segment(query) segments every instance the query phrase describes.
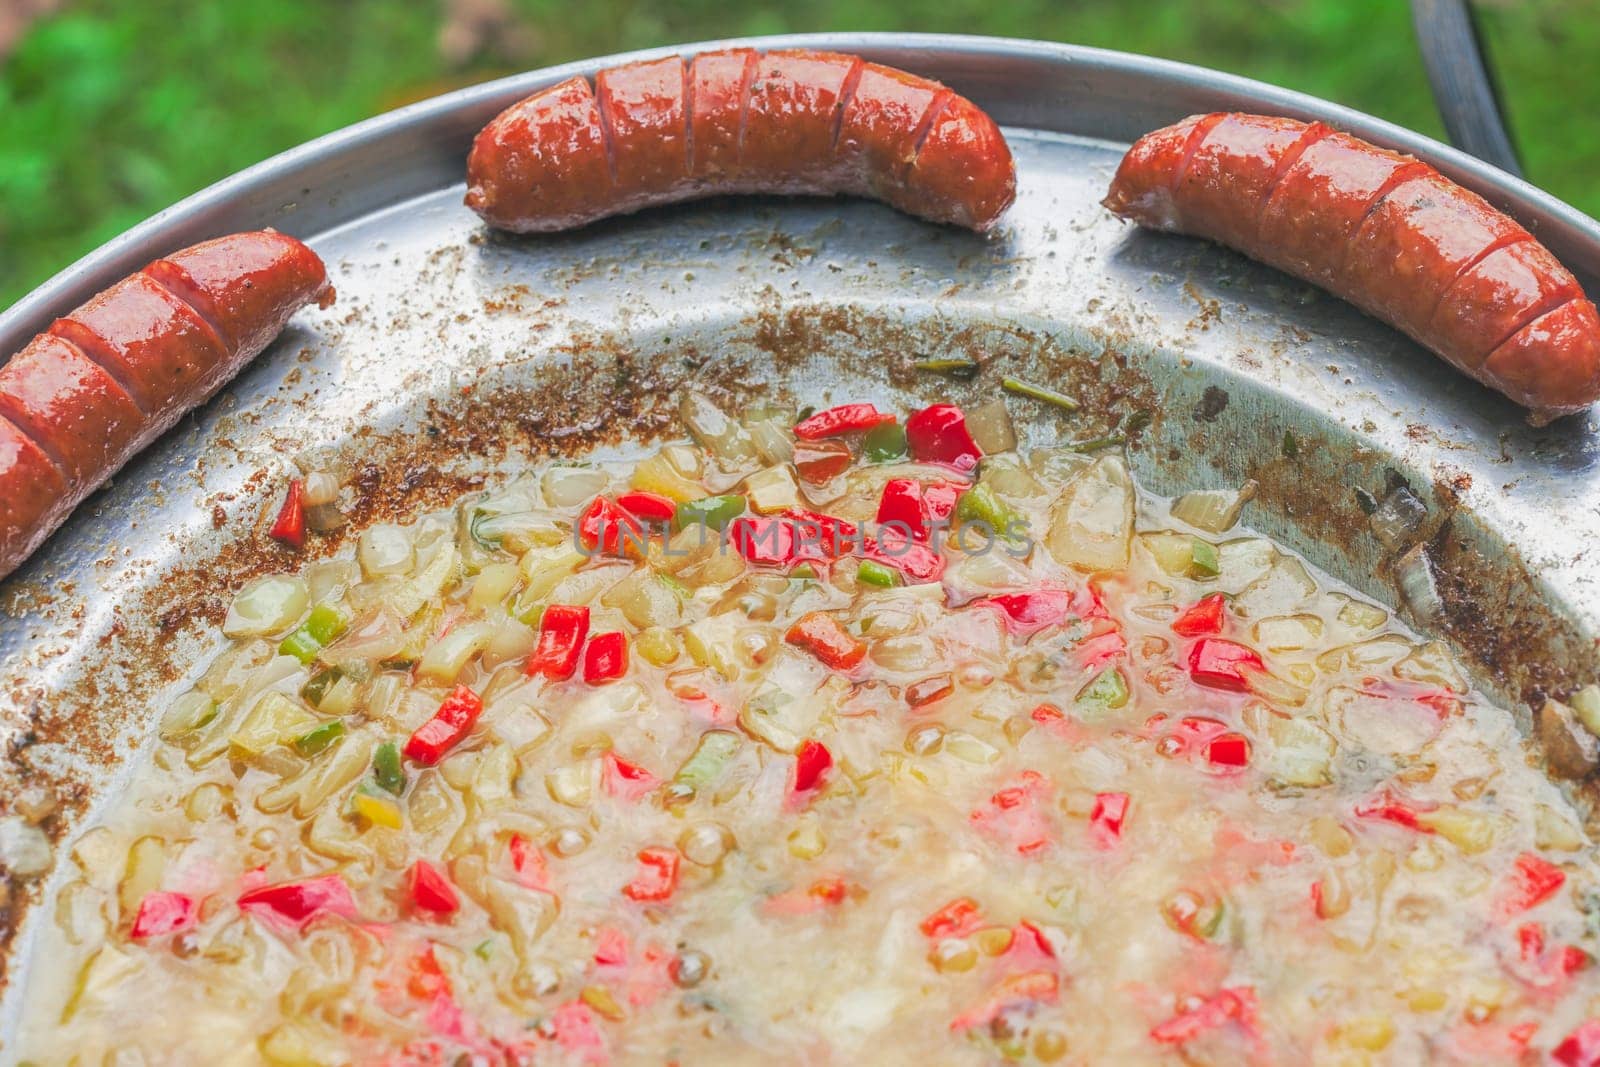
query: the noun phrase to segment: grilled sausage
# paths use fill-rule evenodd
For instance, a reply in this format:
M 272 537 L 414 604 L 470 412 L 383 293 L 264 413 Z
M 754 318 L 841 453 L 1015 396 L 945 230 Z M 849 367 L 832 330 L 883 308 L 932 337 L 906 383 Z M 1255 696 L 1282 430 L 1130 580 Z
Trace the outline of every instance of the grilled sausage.
M 271 230 L 228 236 L 180 251 L 111 286 L 43 332 L 0 369 L 0 579 L 14 569 L 89 495 L 133 455 L 205 399 L 267 345 L 300 307 L 313 300 L 327 307 L 334 298 L 321 260 L 301 242 Z
M 873 196 L 915 216 L 981 231 L 988 229 L 1015 198 L 1013 159 L 997 125 L 975 105 L 937 83 L 845 54 L 809 51 L 756 52 L 742 49 L 701 54 L 688 63 L 678 56 L 606 69 L 594 79 L 573 78 L 535 94 L 503 111 L 479 133 L 469 158 L 467 204 L 493 226 L 521 233 L 564 230 L 647 207 L 721 193 Z
M 1600 319 L 1575 278 L 1522 226 L 1421 161 L 1382 149 L 1318 123 L 1249 114 L 1217 113 L 1193 117 L 1140 138 L 1124 157 L 1104 204 L 1115 214 L 1149 228 L 1206 237 L 1329 290 L 1401 330 L 1464 372 L 1530 409 L 1534 424 L 1583 409 L 1600 397 Z

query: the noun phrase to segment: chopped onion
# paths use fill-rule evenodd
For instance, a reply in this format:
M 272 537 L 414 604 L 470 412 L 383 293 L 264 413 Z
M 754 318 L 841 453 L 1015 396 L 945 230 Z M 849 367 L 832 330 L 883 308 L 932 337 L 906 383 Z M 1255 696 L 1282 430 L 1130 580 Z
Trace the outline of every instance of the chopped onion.
M 391 603 L 395 611 L 403 618 L 409 619 L 416 615 L 424 606 L 435 602 L 454 579 L 460 563 L 460 555 L 455 545 L 449 541 L 441 541 L 429 562 L 409 581 L 396 591 Z
M 680 417 L 691 435 L 697 442 L 723 460 L 745 462 L 755 458 L 756 450 L 748 434 L 708 397 L 696 391 L 685 392 L 680 405 Z
M 1414 544 L 1420 535 L 1428 516 L 1427 508 L 1407 486 L 1397 485 L 1383 499 L 1369 517 L 1369 525 L 1380 542 L 1391 552 L 1402 552 Z
M 307 508 L 336 504 L 341 487 L 337 478 L 326 471 L 313 471 L 306 475 L 303 484 L 303 502 Z
M 569 542 L 571 535 L 571 524 L 565 515 L 541 509 L 489 515 L 480 512 L 470 520 L 470 532 L 474 541 L 480 545 L 502 548 L 516 555 L 535 547 L 550 547 Z
M 775 514 L 801 506 L 798 485 L 787 466 L 774 466 L 751 475 L 745 480 L 743 492 L 748 498 L 751 509 L 758 514 L 766 515 Z
M 1254 479 L 1245 481 L 1237 490 L 1200 490 L 1184 494 L 1173 503 L 1171 510 L 1173 517 L 1204 532 L 1221 533 L 1231 529 L 1237 522 L 1244 505 L 1256 496 L 1260 486 Z
M 459 625 L 452 628 L 426 651 L 416 667 L 418 677 L 429 678 L 447 685 L 452 684 L 471 659 L 486 648 L 494 634 L 495 627 L 486 621 Z
M 231 604 L 223 626 L 223 633 L 230 638 L 277 635 L 292 627 L 305 612 L 309 601 L 307 585 L 296 577 L 274 575 L 256 579 L 240 590 Z
M 414 558 L 413 537 L 409 531 L 391 524 L 379 524 L 369 528 L 360 535 L 358 550 L 358 558 L 364 573 L 369 577 L 406 574 L 412 568 Z
M 786 464 L 792 460 L 794 452 L 794 439 L 788 423 L 777 418 L 761 418 L 748 421 L 747 429 L 754 447 L 762 461 L 770 465 Z
M 1569 702 L 1577 718 L 1590 733 L 1600 736 L 1600 686 L 1590 683 L 1572 695 Z
M 1084 571 L 1120 570 L 1128 565 L 1134 522 L 1134 488 L 1125 463 L 1120 455 L 1112 454 L 1101 457 L 1069 484 L 1052 511 L 1051 525 L 1046 537 L 1047 548 L 1058 562 Z
M 1428 625 L 1436 621 L 1443 615 L 1444 605 L 1435 583 L 1430 562 L 1423 545 L 1419 543 L 1403 554 L 1395 563 L 1395 572 L 1401 595 L 1419 624 Z
M 495 627 L 492 635 L 483 652 L 482 662 L 487 669 L 512 660 L 523 660 L 537 644 L 538 635 L 532 628 L 515 619 L 508 618 Z
M 1017 439 L 1013 423 L 1003 399 L 996 398 L 978 406 L 967 409 L 965 413 L 966 426 L 974 441 L 985 456 L 1012 451 L 1016 447 Z
M 554 466 L 546 470 L 540 480 L 545 503 L 552 508 L 574 508 L 605 491 L 611 481 L 607 471 L 594 467 Z
M 390 611 L 380 611 L 358 627 L 353 628 L 321 654 L 322 661 L 343 668 L 368 664 L 395 657 L 404 649 L 407 636 L 404 622 Z

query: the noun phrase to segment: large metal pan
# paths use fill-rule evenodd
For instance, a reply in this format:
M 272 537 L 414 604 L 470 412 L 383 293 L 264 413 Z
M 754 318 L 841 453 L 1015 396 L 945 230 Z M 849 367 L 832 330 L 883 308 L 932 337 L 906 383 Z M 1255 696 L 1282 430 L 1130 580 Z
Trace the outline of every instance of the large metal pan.
M 978 389 L 910 373 L 914 354 L 980 350 L 1022 375 L 1055 379 L 1086 402 L 1079 416 L 1015 406 L 1034 441 L 1102 435 L 1142 409 L 1155 415 L 1131 447 L 1141 478 L 1157 489 L 1258 479 L 1264 488 L 1247 519 L 1367 592 L 1394 601 L 1393 576 L 1357 499 L 1403 477 L 1442 521 L 1428 547 L 1446 610 L 1434 623 L 1477 668 L 1480 680 L 1517 705 L 1597 677 L 1600 554 L 1591 551 L 1600 499 L 1595 426 L 1586 416 L 1530 431 L 1519 411 L 1344 304 L 1211 245 L 1128 231 L 1097 205 L 1125 142 L 1190 112 L 1239 108 L 1321 119 L 1428 159 L 1528 224 L 1593 287 L 1600 278 L 1600 224 L 1514 178 L 1427 139 L 1335 105 L 1233 77 L 1131 55 L 1031 42 L 895 34 L 782 37 L 742 43 L 847 49 L 948 82 L 1006 123 L 1019 162 L 1020 200 L 990 239 L 924 225 L 867 202 L 742 200 L 681 206 L 541 239 L 488 235 L 460 202 L 464 154 L 473 132 L 504 105 L 555 80 L 657 52 L 594 60 L 519 76 L 425 102 L 315 141 L 222 182 L 114 240 L 0 315 L 0 352 L 15 351 L 54 315 L 166 250 L 226 231 L 272 224 L 309 240 L 328 261 L 341 295 L 333 311 L 308 314 L 226 392 L 116 479 L 0 591 L 0 738 L 0 855 L 22 858 L 19 800 L 60 799 L 45 828 L 58 839 L 115 796 L 167 695 L 206 660 L 202 627 L 249 572 L 290 564 L 261 534 L 294 452 L 330 448 L 364 492 L 355 523 L 445 502 L 544 451 L 624 448 L 670 423 L 665 397 L 688 380 L 740 397 L 785 390 L 904 403 Z M 50 879 L 8 873 L 3 933 L 12 994 L 26 974 L 26 928 Z M 19 998 L 9 996 L 0 1029 L 9 1033 Z

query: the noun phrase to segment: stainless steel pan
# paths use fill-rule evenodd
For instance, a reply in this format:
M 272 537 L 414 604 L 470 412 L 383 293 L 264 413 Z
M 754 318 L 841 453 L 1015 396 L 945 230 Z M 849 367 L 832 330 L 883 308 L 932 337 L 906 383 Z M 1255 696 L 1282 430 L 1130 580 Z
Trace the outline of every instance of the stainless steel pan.
M 471 135 L 497 110 L 541 85 L 653 53 L 612 57 L 531 73 L 414 105 L 295 149 L 197 194 L 88 256 L 0 316 L 0 352 L 15 351 L 54 315 L 168 249 L 230 230 L 272 225 L 308 239 L 327 260 L 341 295 L 333 311 L 307 314 L 239 380 L 100 493 L 0 593 L 0 738 L 0 857 L 26 860 L 19 812 L 56 797 L 44 829 L 58 839 L 115 797 L 167 696 L 204 663 L 210 646 L 201 629 L 248 573 L 290 565 L 262 532 L 294 453 L 324 448 L 363 491 L 356 524 L 445 502 L 546 452 L 618 449 L 670 426 L 670 394 L 688 380 L 737 398 L 782 391 L 893 402 L 990 392 L 992 380 L 965 385 L 911 373 L 915 355 L 978 352 L 1012 373 L 1054 380 L 1086 402 L 1077 417 L 1014 403 L 1033 441 L 1100 436 L 1145 410 L 1154 420 L 1132 437 L 1138 473 L 1154 488 L 1262 482 L 1248 520 L 1369 593 L 1394 601 L 1393 574 L 1356 498 L 1403 478 L 1434 512 L 1428 549 L 1446 611 L 1430 625 L 1453 640 L 1488 684 L 1519 706 L 1600 675 L 1600 552 L 1592 551 L 1600 500 L 1595 423 L 1585 416 L 1533 432 L 1514 408 L 1348 306 L 1216 247 L 1128 231 L 1097 206 L 1123 146 L 1136 135 L 1189 113 L 1228 107 L 1318 118 L 1428 159 L 1530 225 L 1591 287 L 1600 282 L 1600 225 L 1525 183 L 1435 142 L 1332 104 L 1226 75 L 1119 53 L 1023 41 L 893 34 L 784 37 L 740 43 L 847 49 L 948 82 L 1005 123 L 1019 162 L 1020 201 L 990 239 L 923 225 L 873 203 L 727 200 L 652 212 L 552 238 L 512 239 L 486 233 L 461 203 L 463 160 Z M 3 932 L 10 985 L 0 1035 L 14 1022 L 34 907 L 51 878 L 8 870 Z

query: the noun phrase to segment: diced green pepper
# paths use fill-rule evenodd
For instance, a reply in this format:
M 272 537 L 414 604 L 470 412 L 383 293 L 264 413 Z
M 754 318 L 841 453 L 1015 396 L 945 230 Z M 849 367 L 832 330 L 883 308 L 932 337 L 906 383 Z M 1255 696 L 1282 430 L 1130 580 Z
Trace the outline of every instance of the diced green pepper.
M 237 757 L 248 758 L 258 756 L 277 745 L 288 743 L 317 726 L 317 718 L 291 698 L 280 692 L 270 691 L 260 697 L 228 740 Z
M 1129 691 L 1127 681 L 1119 668 L 1110 667 L 1100 673 L 1077 694 L 1076 701 L 1080 706 L 1100 710 L 1105 710 L 1121 708 L 1129 701 Z
M 343 634 L 348 624 L 343 614 L 330 605 L 321 604 L 313 608 L 307 620 L 280 643 L 279 654 L 292 656 L 307 664 L 313 661 L 319 652 Z
M 790 572 L 789 577 L 793 580 L 812 581 L 816 580 L 818 576 L 814 566 L 809 563 L 803 563 L 796 567 Z
M 494 945 L 492 938 L 487 938 L 474 945 L 472 952 L 482 960 L 489 960 L 492 956 Z
M 871 560 L 865 560 L 860 563 L 857 573 L 857 577 L 860 582 L 870 585 L 886 588 L 899 586 L 902 580 L 898 571 L 891 567 Z
M 680 530 L 696 524 L 720 530 L 744 513 L 746 506 L 745 497 L 737 493 L 703 498 L 679 504 L 673 516 L 673 529 Z
M 311 757 L 325 750 L 341 738 L 346 733 L 343 721 L 335 720 L 323 724 L 295 739 L 294 746 L 302 756 Z
M 403 793 L 406 783 L 406 776 L 402 766 L 400 752 L 396 742 L 386 741 L 376 747 L 373 758 L 373 772 L 374 780 L 379 787 L 392 794 L 399 795 Z
M 301 689 L 301 697 L 313 707 L 319 707 L 328 692 L 343 676 L 343 670 L 335 667 L 319 671 L 310 678 Z
M 693 753 L 680 767 L 673 777 L 669 799 L 687 800 L 717 779 L 740 746 L 739 736 L 729 731 L 713 730 L 703 734 Z
M 1216 546 L 1200 538 L 1191 538 L 1191 560 L 1189 568 L 1190 576 L 1196 578 L 1215 577 L 1220 574 L 1220 564 Z
M 877 463 L 892 462 L 905 456 L 907 452 L 907 440 L 904 426 L 898 422 L 880 423 L 867 432 L 863 439 L 863 448 L 866 459 L 870 462 Z
M 964 522 L 982 522 L 997 534 L 1004 534 L 1017 517 L 994 493 L 988 486 L 978 483 L 961 495 L 957 504 L 957 518 Z

